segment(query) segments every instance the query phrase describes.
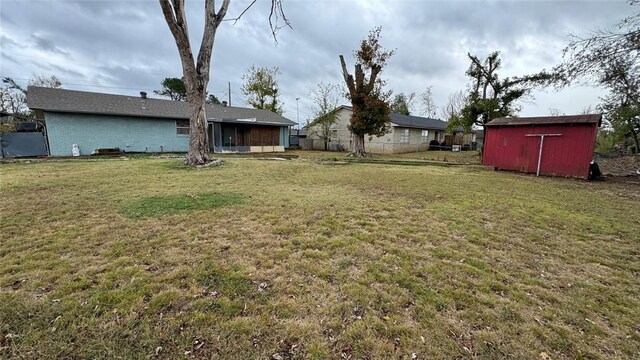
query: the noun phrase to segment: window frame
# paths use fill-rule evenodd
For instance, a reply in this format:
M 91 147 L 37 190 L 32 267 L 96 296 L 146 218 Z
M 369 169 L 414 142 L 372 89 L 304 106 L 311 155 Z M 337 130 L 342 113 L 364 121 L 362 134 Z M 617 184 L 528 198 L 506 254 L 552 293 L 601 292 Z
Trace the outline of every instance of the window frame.
M 429 141 L 429 130 L 423 129 L 421 132 L 421 142 L 424 143 L 428 143 Z
M 410 143 L 410 129 L 406 128 L 403 128 L 400 134 L 400 143 L 406 144 Z
M 190 134 L 190 124 L 189 120 L 177 120 L 175 121 L 176 131 L 176 136 L 183 137 L 188 137 Z M 181 133 L 180 130 L 184 131 L 186 128 L 186 133 Z

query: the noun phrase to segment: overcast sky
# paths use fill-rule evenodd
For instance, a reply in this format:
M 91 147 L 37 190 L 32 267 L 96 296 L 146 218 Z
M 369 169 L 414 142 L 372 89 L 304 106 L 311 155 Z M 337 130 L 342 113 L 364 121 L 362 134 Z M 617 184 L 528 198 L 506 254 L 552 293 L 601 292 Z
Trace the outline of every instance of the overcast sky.
M 240 90 L 243 75 L 251 65 L 279 67 L 282 73 L 278 78 L 286 117 L 297 121 L 295 98 L 299 97 L 300 122 L 312 113 L 310 94 L 318 82 L 342 83 L 338 55 L 345 54 L 351 70 L 353 65 L 352 51 L 374 26 L 382 26 L 382 45 L 397 52 L 382 72 L 393 92 L 420 93 L 430 85 L 437 105 L 444 106 L 450 94 L 466 87 L 468 80 L 463 73 L 468 67 L 467 52 L 483 57 L 496 50 L 500 50 L 503 65 L 502 76 L 517 76 L 549 69 L 560 62 L 570 33 L 585 34 L 596 28 L 609 27 L 638 9 L 622 1 L 473 1 L 284 0 L 285 11 L 293 28 L 280 30 L 277 46 L 270 36 L 268 24 L 269 0 L 259 1 L 238 23 L 226 22 L 218 29 L 213 52 L 210 91 L 222 100 L 227 98 L 227 82 L 231 83 L 232 106 L 246 106 Z M 151 95 L 164 77 L 181 77 L 181 65 L 175 44 L 163 17 L 157 0 L 101 1 L 95 0 L 73 1 L 22 1 L 0 0 L 0 77 L 11 76 L 23 84 L 34 74 L 55 75 L 61 79 L 64 88 L 133 95 L 144 89 Z M 535 100 L 523 104 L 522 116 L 547 115 L 552 107 L 570 115 L 589 105 L 597 105 L 601 90 L 589 87 L 577 87 L 558 91 L 534 92 Z M 192 43 L 198 47 L 203 27 L 203 1 L 186 1 Z M 251 1 L 233 0 L 227 18 L 237 16 Z

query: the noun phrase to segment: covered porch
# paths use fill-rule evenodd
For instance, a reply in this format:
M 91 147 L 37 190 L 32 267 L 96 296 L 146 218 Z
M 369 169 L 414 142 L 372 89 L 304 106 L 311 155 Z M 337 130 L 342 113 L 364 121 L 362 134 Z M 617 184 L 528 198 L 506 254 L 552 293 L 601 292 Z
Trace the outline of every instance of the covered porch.
M 216 153 L 225 153 L 230 152 L 234 153 L 253 152 L 283 152 L 288 145 L 288 127 L 284 126 L 279 126 L 255 124 L 248 124 L 237 122 L 209 122 L 209 145 L 211 150 Z

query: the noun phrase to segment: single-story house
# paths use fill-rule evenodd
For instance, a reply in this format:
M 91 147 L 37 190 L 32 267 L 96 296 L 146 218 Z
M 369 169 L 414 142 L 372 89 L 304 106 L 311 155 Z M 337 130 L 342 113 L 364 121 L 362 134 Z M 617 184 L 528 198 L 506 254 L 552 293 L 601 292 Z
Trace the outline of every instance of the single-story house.
M 365 138 L 365 151 L 372 153 L 402 153 L 428 150 L 432 142 L 444 143 L 447 130 L 447 123 L 443 120 L 393 113 L 390 116 L 390 131 L 382 137 Z M 352 135 L 348 128 L 353 108 L 349 106 L 340 106 L 336 123 L 332 126 L 330 143 L 328 149 L 333 150 L 350 149 L 352 145 Z M 304 142 L 301 138 L 301 146 L 306 149 L 325 150 L 325 145 L 318 127 L 309 126 L 307 130 L 307 138 Z
M 117 148 L 126 152 L 187 152 L 189 145 L 189 120 L 188 102 L 148 98 L 143 91 L 140 96 L 130 96 L 29 86 L 28 90 L 27 105 L 36 112 L 36 117 L 45 122 L 51 156 L 71 156 L 73 144 L 77 144 L 81 155 L 89 155 L 98 149 L 110 149 Z M 289 127 L 295 123 L 278 114 L 266 110 L 205 104 L 205 112 L 208 124 L 210 150 L 216 152 L 280 152 L 289 146 Z
M 497 118 L 486 124 L 486 135 L 483 154 L 483 164 L 498 169 L 512 170 L 540 175 L 546 175 L 588 178 L 590 170 L 590 163 L 593 158 L 597 132 L 602 120 L 602 115 L 598 114 L 588 115 L 556 116 L 511 118 Z

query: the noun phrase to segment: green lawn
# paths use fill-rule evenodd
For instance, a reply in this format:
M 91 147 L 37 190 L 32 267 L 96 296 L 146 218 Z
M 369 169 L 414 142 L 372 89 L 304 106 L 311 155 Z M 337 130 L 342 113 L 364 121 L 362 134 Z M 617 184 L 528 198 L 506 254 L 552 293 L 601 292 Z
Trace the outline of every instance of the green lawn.
M 182 358 L 285 359 L 382 359 L 386 358 L 421 359 L 535 359 L 546 354 L 552 359 L 628 359 L 640 357 L 640 188 L 637 182 L 590 182 L 568 179 L 541 178 L 474 167 L 412 166 L 324 162 L 318 153 L 297 152 L 301 159 L 284 161 L 228 159 L 223 166 L 198 170 L 183 167 L 180 160 L 151 158 L 60 161 L 0 164 L 0 358 L 73 358 L 178 359 Z

